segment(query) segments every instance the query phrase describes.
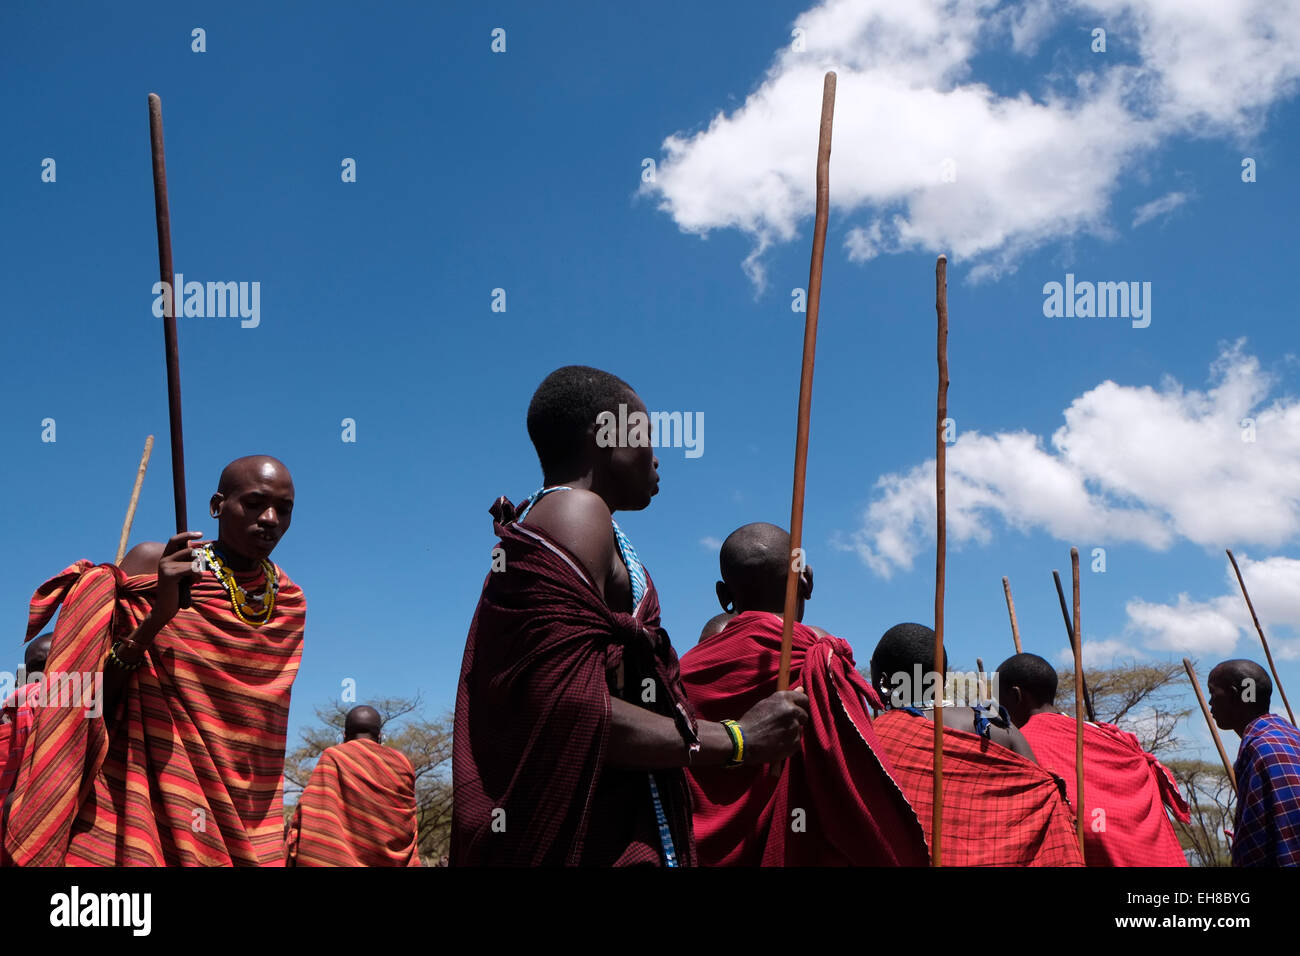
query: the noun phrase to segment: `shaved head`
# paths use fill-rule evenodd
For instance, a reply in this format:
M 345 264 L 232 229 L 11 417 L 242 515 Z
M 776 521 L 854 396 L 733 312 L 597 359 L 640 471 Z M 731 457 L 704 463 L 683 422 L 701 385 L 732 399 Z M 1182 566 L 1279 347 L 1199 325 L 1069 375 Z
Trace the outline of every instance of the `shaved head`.
M 344 740 L 348 741 L 361 737 L 367 738 L 379 742 L 382 720 L 378 711 L 373 707 L 366 705 L 360 705 L 351 709 L 345 717 Z
M 287 467 L 276 458 L 266 455 L 251 455 L 236 459 L 225 466 L 220 475 L 217 490 L 217 494 L 228 495 L 235 494 L 242 488 L 257 481 L 263 475 L 274 473 L 282 473 L 292 483 Z
M 36 672 L 44 672 L 50 651 L 53 634 L 49 632 L 41 635 L 29 642 L 26 648 L 24 658 L 24 668 L 29 675 Z
M 727 598 L 733 601 L 737 612 L 756 610 L 783 613 L 788 572 L 793 559 L 789 534 L 778 526 L 763 522 L 746 524 L 730 534 L 721 547 L 719 559 L 722 582 L 718 590 L 720 600 L 727 606 Z M 806 567 L 800 573 L 804 580 L 800 588 L 797 617 L 802 618 L 802 602 L 811 596 L 812 586 L 811 570 Z
M 250 570 L 268 558 L 290 526 L 295 495 L 292 478 L 286 466 L 276 458 L 265 455 L 240 457 L 228 464 L 221 473 L 217 490 L 210 500 L 210 514 L 219 521 L 218 544 L 225 562 L 236 570 Z

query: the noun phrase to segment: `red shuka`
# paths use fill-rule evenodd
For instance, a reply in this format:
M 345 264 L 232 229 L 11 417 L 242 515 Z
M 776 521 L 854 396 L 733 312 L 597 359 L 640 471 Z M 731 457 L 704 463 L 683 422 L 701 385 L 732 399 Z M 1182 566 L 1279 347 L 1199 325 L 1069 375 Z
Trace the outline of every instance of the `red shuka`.
M 414 769 L 403 753 L 371 740 L 358 738 L 328 748 L 321 754 L 296 807 L 286 843 L 286 860 L 288 866 L 419 866 Z
M 969 732 L 943 728 L 943 774 L 942 865 L 949 866 L 1083 866 L 1072 815 L 1053 777 L 1048 771 L 1007 748 Z M 913 806 L 930 842 L 934 780 L 934 725 L 929 719 L 892 709 L 876 718 L 875 729 L 895 772 L 895 777 Z
M 226 591 L 210 573 L 192 586 L 192 608 L 182 610 L 157 634 L 140 667 L 129 676 L 114 713 L 87 719 L 87 707 L 48 704 L 35 709 L 32 730 L 20 769 L 5 835 L 5 847 L 18 865 L 283 865 L 283 772 L 290 691 L 299 664 L 305 617 L 304 593 L 282 573 L 273 618 L 260 628 L 237 619 Z M 45 676 L 100 673 L 113 640 L 129 635 L 149 614 L 156 575 L 126 576 L 117 566 L 80 561 L 40 587 L 30 603 L 28 638 L 35 636 L 60 607 Z M 241 586 L 255 592 L 263 588 L 262 572 L 235 575 Z
M 1188 866 L 1187 860 L 1164 807 L 1168 806 L 1182 823 L 1190 819 L 1189 808 L 1168 769 L 1143 749 L 1135 736 L 1110 723 L 1084 724 L 1085 861 L 1091 866 Z M 1041 765 L 1064 779 L 1071 804 L 1076 805 L 1076 720 L 1063 714 L 1048 713 L 1032 716 L 1021 729 Z
M 795 623 L 790 675 L 791 686 L 802 686 L 810 701 L 810 722 L 806 725 L 799 750 L 786 760 L 780 778 L 771 778 L 763 765 L 746 765 L 734 770 L 698 767 L 689 773 L 694 803 L 695 836 L 702 865 L 778 865 L 924 866 L 930 863 L 924 833 L 908 801 L 892 778 L 863 699 L 879 708 L 878 696 L 855 667 L 851 647 L 844 641 Z M 776 691 L 782 635 L 782 616 L 751 610 L 735 616 L 720 633 L 706 639 L 682 656 L 682 680 L 700 718 L 716 721 L 736 717 Z
M 694 724 L 680 680 L 677 657 L 660 622 L 658 597 L 650 577 L 640 603 L 631 614 L 610 610 L 576 558 L 538 530 L 515 522 L 513 505 L 501 498 L 492 508 L 506 569 L 489 573 L 467 638 L 456 702 L 453 753 L 454 804 L 450 856 L 451 865 L 619 865 L 663 862 L 648 772 L 611 767 L 608 763 L 612 696 Z M 689 791 L 683 769 L 653 773 L 680 866 L 694 864 Z

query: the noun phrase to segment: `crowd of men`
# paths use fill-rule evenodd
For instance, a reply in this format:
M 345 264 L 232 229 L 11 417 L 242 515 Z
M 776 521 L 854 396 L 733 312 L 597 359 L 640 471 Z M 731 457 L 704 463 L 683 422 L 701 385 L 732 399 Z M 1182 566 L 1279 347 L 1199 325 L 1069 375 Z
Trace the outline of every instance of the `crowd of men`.
M 1186 866 L 1171 817 L 1187 822 L 1189 808 L 1172 775 L 1128 732 L 1104 722 L 1084 726 L 1084 806 L 1076 795 L 1075 721 L 1056 710 L 1057 674 L 1041 656 L 1018 653 L 996 668 L 997 696 L 966 707 L 941 698 L 947 659 L 935 660 L 934 631 L 918 623 L 900 623 L 883 633 L 862 670 L 848 642 L 802 620 L 814 587 L 811 567 L 799 567 L 789 690 L 777 690 L 791 540 L 782 528 L 760 522 L 739 527 L 722 545 L 717 593 L 723 609 L 680 660 L 662 625 L 656 586 L 613 514 L 646 509 L 658 489 L 658 463 L 647 435 L 607 442 L 597 423 L 620 405 L 645 416 L 645 404 L 626 382 L 598 369 L 567 365 L 544 379 L 528 408 L 527 427 L 543 472 L 542 488 L 516 506 L 503 496 L 491 508 L 498 545 L 466 641 L 454 710 L 451 865 L 927 865 L 932 861 L 935 715 L 942 713 L 943 783 L 940 833 L 943 865 L 1054 866 Z M 25 669 L 31 677 L 0 706 L 0 865 L 201 865 L 418 866 L 420 843 L 413 768 L 401 753 L 381 743 L 381 715 L 365 705 L 347 713 L 343 742 L 322 752 L 286 826 L 283 796 L 289 697 L 301 655 L 306 606 L 303 593 L 270 558 L 292 519 L 294 488 L 287 468 L 275 458 L 250 455 L 225 467 L 210 503 L 217 539 L 190 532 L 135 547 L 118 565 L 78 561 L 39 587 L 31 601 Z M 1215 722 L 1240 736 L 1232 862 L 1240 866 L 1300 866 L 1300 731 L 1270 711 L 1272 681 L 1257 663 L 1231 659 L 1212 669 L 1207 686 Z M 56 675 L 86 675 L 99 698 L 55 699 Z

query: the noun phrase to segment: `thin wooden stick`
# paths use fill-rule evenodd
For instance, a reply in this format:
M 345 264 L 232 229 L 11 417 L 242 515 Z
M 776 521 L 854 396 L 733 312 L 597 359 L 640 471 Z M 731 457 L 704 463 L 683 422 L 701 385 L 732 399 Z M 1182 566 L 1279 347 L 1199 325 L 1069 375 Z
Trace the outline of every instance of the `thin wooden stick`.
M 977 703 L 981 705 L 986 698 L 985 691 L 984 668 L 984 663 L 981 658 L 977 657 Z
M 946 443 L 944 437 L 949 381 L 947 349 L 948 329 L 948 315 L 946 281 L 946 256 L 940 254 L 936 263 L 936 289 L 938 384 L 936 424 L 936 550 L 934 668 L 940 676 L 946 673 L 944 657 L 944 606 L 946 559 Z M 932 866 L 942 866 L 943 756 L 943 695 L 946 681 L 940 680 L 934 702 L 933 729 L 934 770 L 932 824 Z
M 154 435 L 149 435 L 146 440 L 141 460 L 138 469 L 121 533 L 114 563 L 120 565 L 126 552 L 129 536 L 132 526 L 143 482 L 152 450 L 154 439 Z
M 174 278 L 161 106 L 158 94 L 150 93 L 148 97 L 156 222 L 161 280 L 165 291 L 163 318 L 170 432 L 170 442 L 176 529 L 177 533 L 188 530 L 184 472 L 184 462 L 179 363 L 175 313 L 181 290 L 174 289 Z M 190 607 L 190 588 L 188 582 L 182 582 L 180 589 L 180 608 Z
M 1084 700 L 1081 640 L 1081 611 L 1079 557 L 1077 548 L 1071 547 L 1071 558 L 1073 597 L 1073 639 L 1075 669 L 1076 719 L 1076 791 L 1077 833 L 1081 856 L 1085 853 L 1084 765 L 1083 752 L 1084 724 Z
M 1199 704 L 1212 736 L 1235 794 L 1237 788 L 1235 773 L 1227 754 L 1217 727 L 1214 722 L 1205 698 L 1198 681 L 1194 667 L 1189 658 L 1183 657 L 1184 668 L 1195 691 Z
M 799 579 L 804 563 L 801 545 L 808 443 L 818 316 L 825 242 L 829 210 L 829 168 L 836 83 L 836 73 L 827 72 L 824 81 L 816 174 L 816 209 L 805 326 L 799 400 L 790 528 L 791 558 L 788 567 L 784 608 L 781 652 L 778 675 L 778 692 L 788 689 Z
M 1296 722 L 1291 706 L 1288 701 L 1277 673 L 1268 643 L 1248 592 L 1238 565 L 1231 550 L 1227 550 L 1227 555 L 1230 560 L 1256 629 L 1261 641 L 1274 682 L 1282 699 L 1289 718 L 1294 726 Z
M 1058 571 L 1053 570 L 1053 576 L 1068 636 L 1073 647 L 1076 639 L 1076 632 L 1071 623 L 1070 613 L 1067 607 L 1066 600 Z M 1084 703 L 1090 721 L 1096 723 L 1096 717 L 1090 692 L 1085 677 L 1081 673 Z
M 1009 580 L 1007 576 L 1003 576 L 1002 581 L 1010 619 L 1015 649 L 1017 654 L 1023 653 L 1014 604 L 1009 584 Z

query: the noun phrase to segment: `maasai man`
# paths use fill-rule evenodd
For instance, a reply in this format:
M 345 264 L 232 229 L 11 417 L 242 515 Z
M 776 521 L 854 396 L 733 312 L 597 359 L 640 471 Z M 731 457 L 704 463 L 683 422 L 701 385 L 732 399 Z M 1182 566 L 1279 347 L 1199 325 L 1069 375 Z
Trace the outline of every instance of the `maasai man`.
M 48 663 L 51 673 L 103 676 L 102 716 L 88 720 L 91 711 L 48 703 L 36 712 L 8 823 L 5 846 L 18 865 L 283 865 L 283 767 L 290 691 L 299 663 L 305 616 L 304 595 L 269 558 L 290 525 L 295 490 L 287 468 L 273 457 L 255 456 L 235 460 L 223 470 L 209 509 L 218 522 L 217 542 L 205 545 L 199 532 L 180 532 L 165 543 L 139 544 L 118 566 L 79 561 L 36 591 L 30 611 L 29 634 L 35 634 L 61 605 Z M 192 587 L 192 607 L 179 609 L 181 583 Z
M 799 748 L 784 764 L 780 778 L 772 778 L 763 767 L 695 768 L 690 771 L 698 852 L 702 865 L 928 865 L 929 859 L 924 833 L 910 805 L 888 771 L 866 706 L 883 707 L 874 690 L 856 668 L 850 644 L 820 629 L 795 622 L 789 681 L 803 688 L 810 701 L 810 721 Z M 743 526 L 728 537 L 720 550 L 719 600 L 737 612 L 719 633 L 702 641 L 681 658 L 682 680 L 699 717 L 722 721 L 774 693 L 778 679 L 787 570 L 792 559 L 789 533 L 772 524 L 757 523 Z M 799 575 L 796 620 L 802 621 L 805 601 L 813 594 L 813 569 L 805 565 Z
M 1208 675 L 1210 712 L 1219 728 L 1236 732 L 1242 738 L 1234 767 L 1237 784 L 1237 801 L 1231 858 L 1234 867 L 1300 866 L 1300 731 L 1282 717 L 1269 712 L 1273 684 L 1264 668 L 1251 660 L 1235 659 L 1219 663 Z
M 693 865 L 695 859 L 690 803 L 683 767 L 724 765 L 739 756 L 732 734 L 721 724 L 697 720 L 680 682 L 677 657 L 662 626 L 655 587 L 612 513 L 645 509 L 657 492 L 658 479 L 644 403 L 625 381 L 597 369 L 569 365 L 548 375 L 534 395 L 527 414 L 527 428 L 540 460 L 545 485 L 518 510 L 503 497 L 490 508 L 499 541 L 467 639 L 457 697 L 454 728 L 451 864 Z M 786 691 L 758 703 L 740 718 L 747 762 L 764 764 L 793 751 L 807 716 L 804 694 Z
M 295 809 L 286 845 L 287 864 L 293 866 L 419 866 L 414 770 L 402 752 L 381 745 L 382 718 L 376 709 L 364 705 L 352 708 L 345 717 L 344 743 L 327 748 L 320 756 Z
M 1143 749 L 1136 736 L 1110 723 L 1084 723 L 1085 824 L 1085 860 L 1088 866 L 1188 866 L 1166 807 L 1182 822 L 1190 821 L 1190 809 L 1170 771 Z M 1038 655 L 1023 653 L 1008 658 L 996 670 L 998 699 L 1032 748 L 1039 764 L 1064 780 L 1070 805 L 1076 807 L 1076 718 L 1061 713 L 1054 707 L 1059 677 L 1049 662 Z
M 957 707 L 944 700 L 943 767 L 942 863 L 947 866 L 1078 866 L 1083 864 L 1072 817 L 1057 779 L 1035 762 L 1033 752 L 1001 707 Z M 934 631 L 918 623 L 896 625 L 883 635 L 871 658 L 872 682 L 890 709 L 875 719 L 875 730 L 899 784 L 912 804 L 930 842 L 934 799 L 933 707 L 935 694 L 943 692 L 943 674 L 934 671 Z
M 19 685 L 0 705 L 0 866 L 12 865 L 2 845 L 5 825 L 19 766 L 32 725 L 33 709 L 39 702 L 28 697 L 41 697 L 38 681 L 43 681 L 52 633 L 44 633 L 27 644 Z

